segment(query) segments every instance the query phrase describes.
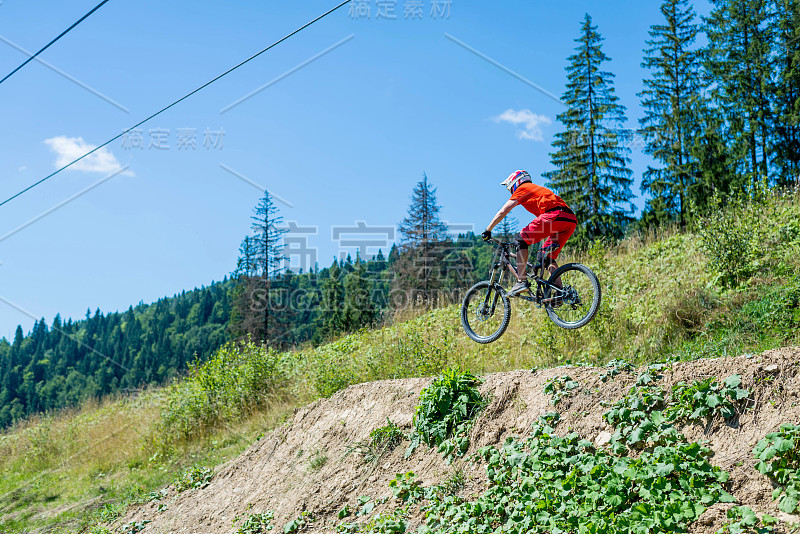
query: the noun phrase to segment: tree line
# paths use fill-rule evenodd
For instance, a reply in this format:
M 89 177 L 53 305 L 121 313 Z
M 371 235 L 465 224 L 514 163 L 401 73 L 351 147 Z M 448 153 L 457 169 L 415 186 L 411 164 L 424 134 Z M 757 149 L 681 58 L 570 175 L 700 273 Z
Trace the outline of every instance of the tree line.
M 663 0 L 660 9 L 662 20 L 651 26 L 642 64 L 647 73 L 639 96 L 644 115 L 637 130 L 625 129 L 626 111 L 613 90 L 614 75 L 603 67 L 609 60 L 602 50 L 603 38 L 587 13 L 581 27 L 574 54 L 568 58 L 568 82 L 562 100 L 567 109 L 557 117 L 564 129 L 556 135 L 551 158 L 554 169 L 545 174 L 551 187 L 574 209 L 581 224 L 576 239 L 620 238 L 633 222 L 635 228 L 674 222 L 684 227 L 690 219 L 708 212 L 714 199 L 721 200 L 765 186 L 796 184 L 800 176 L 800 0 L 711 0 L 713 8 L 708 18 L 699 20 L 689 0 Z M 644 152 L 656 160 L 643 175 L 640 191 L 650 197 L 638 222 L 633 219 L 632 172 L 629 168 L 631 147 L 640 140 Z M 698 46 L 701 34 L 707 44 Z
M 86 399 L 136 389 L 148 384 L 164 383 L 195 358 L 205 359 L 229 339 L 227 328 L 230 314 L 230 294 L 234 285 L 227 279 L 220 283 L 159 300 L 153 304 L 140 304 L 122 313 L 102 314 L 99 309 L 92 314 L 88 309 L 84 320 L 64 322 L 58 314 L 49 326 L 43 318 L 36 322 L 27 336 L 18 325 L 12 342 L 0 338 L 0 429 L 28 415 L 75 405 Z

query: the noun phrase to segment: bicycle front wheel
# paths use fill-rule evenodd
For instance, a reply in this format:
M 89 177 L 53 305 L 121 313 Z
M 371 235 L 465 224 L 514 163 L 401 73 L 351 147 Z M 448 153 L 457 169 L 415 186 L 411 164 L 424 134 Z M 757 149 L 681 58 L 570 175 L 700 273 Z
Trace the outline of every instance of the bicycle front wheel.
M 550 319 L 557 325 L 566 329 L 573 329 L 581 327 L 590 322 L 599 309 L 601 301 L 601 290 L 599 282 L 595 274 L 586 266 L 576 263 L 560 266 L 549 279 L 549 284 L 560 285 L 561 289 L 546 287 L 544 294 L 545 308 Z
M 510 321 L 511 311 L 510 302 L 504 291 L 497 286 L 490 284 L 487 280 L 476 284 L 469 289 L 462 303 L 461 314 L 462 325 L 467 335 L 474 341 L 482 344 L 491 343 L 500 337 L 505 331 Z

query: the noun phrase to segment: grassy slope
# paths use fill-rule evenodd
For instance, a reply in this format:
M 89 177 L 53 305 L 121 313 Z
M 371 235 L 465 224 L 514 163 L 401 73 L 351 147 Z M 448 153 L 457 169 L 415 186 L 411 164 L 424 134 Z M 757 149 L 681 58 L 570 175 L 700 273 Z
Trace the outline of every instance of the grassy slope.
M 438 309 L 393 326 L 356 333 L 320 347 L 275 356 L 252 347 L 220 352 L 216 365 L 227 370 L 224 378 L 212 367 L 198 370 L 195 377 L 167 389 L 148 391 L 133 399 L 111 399 L 52 416 L 25 421 L 0 436 L 0 532 L 20 532 L 39 527 L 90 530 L 93 522 L 119 514 L 125 501 L 146 498 L 147 493 L 174 481 L 190 464 L 215 465 L 240 453 L 251 441 L 283 420 L 293 408 L 357 382 L 435 374 L 453 364 L 481 373 L 571 362 L 602 363 L 617 357 L 640 362 L 669 358 L 692 358 L 754 351 L 800 342 L 798 303 L 800 296 L 800 200 L 793 196 L 768 199 L 757 205 L 734 206 L 726 215 L 706 220 L 699 231 L 635 237 L 609 249 L 598 245 L 578 260 L 590 265 L 600 276 L 604 293 L 602 309 L 592 324 L 578 331 L 563 331 L 550 322 L 543 311 L 515 302 L 511 326 L 500 340 L 488 346 L 475 345 L 461 332 L 457 307 Z M 768 211 L 768 224 L 759 217 Z

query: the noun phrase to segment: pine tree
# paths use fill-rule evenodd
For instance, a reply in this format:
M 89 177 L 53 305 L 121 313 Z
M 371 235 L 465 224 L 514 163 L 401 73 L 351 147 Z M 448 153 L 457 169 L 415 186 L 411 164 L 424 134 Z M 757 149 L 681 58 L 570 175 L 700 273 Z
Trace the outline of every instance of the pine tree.
M 398 227 L 401 236 L 401 245 L 396 261 L 392 263 L 392 256 L 390 252 L 390 261 L 395 277 L 394 284 L 396 289 L 407 292 L 406 303 L 420 300 L 422 305 L 428 305 L 435 300 L 436 293 L 442 286 L 441 270 L 445 244 L 447 240 L 447 226 L 439 220 L 440 207 L 436 199 L 436 190 L 428 181 L 427 176 L 423 173 L 423 180 L 417 183 L 413 191 L 407 215 Z
M 662 165 L 659 169 L 649 166 L 643 177 L 641 190 L 650 194 L 649 208 L 659 223 L 676 218 L 682 227 L 686 224 L 687 210 L 697 173 L 697 164 L 691 152 L 696 132 L 698 98 L 701 88 L 701 63 L 699 52 L 692 48 L 699 30 L 695 21 L 696 15 L 688 0 L 664 0 L 661 9 L 665 23 L 651 26 L 648 46 L 642 66 L 652 71 L 652 78 L 644 80 L 645 90 L 640 93 L 645 115 L 640 121 L 645 142 L 645 153 L 652 155 Z
M 775 119 L 776 129 L 775 160 L 778 173 L 777 181 L 779 185 L 787 185 L 800 182 L 800 0 L 774 0 L 777 15 L 775 21 L 776 48 L 775 50 L 777 69 L 775 99 Z
M 441 242 L 447 238 L 447 226 L 439 220 L 440 207 L 436 199 L 436 189 L 428 182 L 427 175 L 423 172 L 423 179 L 417 183 L 413 191 L 407 215 L 398 227 L 400 233 L 402 237 L 401 241 L 405 244 L 417 247 L 424 246 L 429 243 Z
M 280 283 L 279 276 L 283 270 L 285 257 L 282 238 L 287 229 L 279 227 L 284 222 L 267 191 L 254 209 L 251 228 L 252 235 L 245 237 L 240 248 L 240 256 L 233 274 L 238 283 L 235 292 L 234 310 L 232 318 L 234 322 L 232 329 L 236 335 L 250 334 L 253 339 L 266 343 L 279 344 L 279 337 L 283 334 L 281 327 L 289 318 L 286 313 L 276 314 L 273 309 L 272 292 Z
M 575 54 L 568 58 L 570 65 L 566 68 L 568 77 L 567 88 L 562 98 L 568 109 L 557 117 L 565 128 L 553 144 L 557 151 L 551 154 L 551 162 L 556 169 L 545 174 L 551 186 L 574 210 L 582 226 L 576 233 L 577 237 L 593 238 L 601 236 L 621 237 L 633 211 L 631 186 L 633 173 L 628 167 L 630 150 L 622 146 L 626 133 L 620 129 L 626 120 L 624 106 L 620 105 L 614 91 L 612 73 L 600 70 L 602 65 L 608 58 L 601 49 L 602 38 L 588 13 L 584 21 Z
M 768 0 L 711 0 L 714 8 L 706 22 L 706 26 L 709 42 L 707 50 L 707 68 L 714 82 L 713 92 L 715 103 L 722 113 L 727 126 L 728 150 L 736 163 L 735 174 L 728 179 L 734 183 L 732 189 L 748 185 L 755 185 L 768 179 L 770 172 L 771 149 L 773 141 L 773 127 L 772 104 L 774 89 L 772 77 L 773 22 L 775 13 L 770 9 Z

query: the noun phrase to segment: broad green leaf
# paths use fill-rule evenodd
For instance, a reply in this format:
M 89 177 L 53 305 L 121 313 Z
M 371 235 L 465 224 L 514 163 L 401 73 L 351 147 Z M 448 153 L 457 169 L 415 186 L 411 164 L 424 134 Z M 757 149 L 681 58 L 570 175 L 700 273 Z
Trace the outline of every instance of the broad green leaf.
M 798 500 L 797 498 L 786 495 L 781 500 L 779 507 L 780 510 L 786 513 L 792 514 L 796 509 L 798 504 Z
M 661 477 L 666 476 L 673 472 L 675 468 L 674 464 L 670 463 L 666 464 L 660 463 L 662 464 L 656 464 L 655 474 Z
M 785 452 L 794 449 L 794 443 L 792 439 L 785 439 L 787 438 L 778 437 L 775 441 L 773 447 L 778 452 Z
M 739 386 L 741 383 L 741 376 L 737 374 L 734 374 L 725 379 L 724 383 L 727 387 L 731 388 L 735 388 Z

